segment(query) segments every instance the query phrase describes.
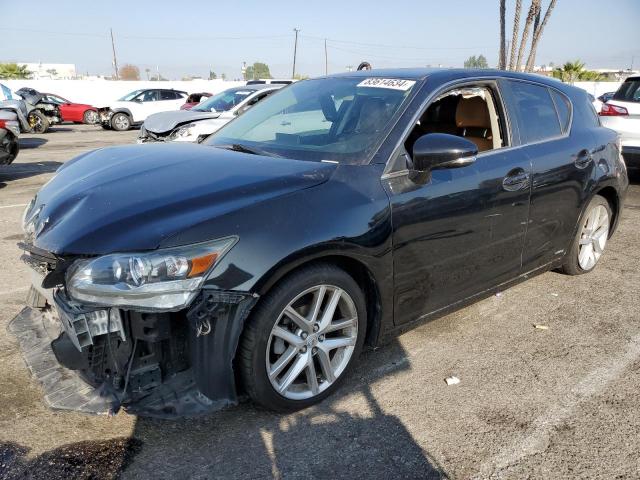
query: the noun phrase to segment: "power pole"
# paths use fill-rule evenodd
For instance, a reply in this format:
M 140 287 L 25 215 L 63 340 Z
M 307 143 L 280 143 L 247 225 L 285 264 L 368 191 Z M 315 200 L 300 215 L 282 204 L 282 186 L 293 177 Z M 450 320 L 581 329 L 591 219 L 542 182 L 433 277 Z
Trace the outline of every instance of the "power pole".
M 293 58 L 292 79 L 295 78 L 295 74 L 296 60 L 297 51 L 298 33 L 301 31 L 297 28 L 292 29 L 295 33 L 294 53 Z
M 113 33 L 112 28 L 110 28 L 111 41 L 112 45 L 113 59 L 113 64 L 115 71 L 115 79 L 118 80 L 119 78 L 118 66 L 117 61 L 115 47 Z
M 325 62 L 325 76 L 328 75 L 328 64 L 327 45 L 327 41 L 325 37 L 324 44 Z

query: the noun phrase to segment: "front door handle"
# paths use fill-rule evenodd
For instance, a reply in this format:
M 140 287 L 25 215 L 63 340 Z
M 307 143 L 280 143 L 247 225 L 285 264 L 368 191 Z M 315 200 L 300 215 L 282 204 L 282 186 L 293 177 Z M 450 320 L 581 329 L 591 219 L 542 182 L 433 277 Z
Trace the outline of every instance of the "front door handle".
M 591 152 L 586 149 L 582 149 L 575 157 L 574 163 L 578 168 L 582 169 L 588 166 L 593 159 Z
M 502 183 L 504 190 L 509 191 L 517 191 L 525 189 L 529 186 L 530 174 L 521 168 L 517 168 L 510 171 L 503 179 Z

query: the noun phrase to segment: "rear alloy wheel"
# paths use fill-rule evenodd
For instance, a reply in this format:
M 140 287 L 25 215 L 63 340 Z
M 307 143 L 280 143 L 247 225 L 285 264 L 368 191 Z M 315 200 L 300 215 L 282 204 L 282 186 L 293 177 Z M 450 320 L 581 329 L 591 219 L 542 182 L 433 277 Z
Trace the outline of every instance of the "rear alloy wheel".
M 37 110 L 32 110 L 28 115 L 28 122 L 32 132 L 39 134 L 46 133 L 49 127 L 49 122 L 45 115 L 41 111 Z
M 113 115 L 111 121 L 111 125 L 114 130 L 119 131 L 124 131 L 128 130 L 131 126 L 131 122 L 129 116 L 124 113 L 117 113 Z
M 364 298 L 358 286 L 350 276 L 338 268 L 330 265 L 316 265 L 300 271 L 288 278 L 265 297 L 253 313 L 244 334 L 239 357 L 245 388 L 254 400 L 271 409 L 283 411 L 304 408 L 320 401 L 335 389 L 361 350 L 366 328 L 366 318 Z
M 586 273 L 594 269 L 603 253 L 609 237 L 609 233 L 611 222 L 611 209 L 606 199 L 600 196 L 595 196 L 590 202 L 581 219 L 576 237 L 563 266 L 564 272 L 573 275 Z
M 83 122 L 84 124 L 93 125 L 97 123 L 98 123 L 99 119 L 98 114 L 96 111 L 92 110 L 88 110 L 84 112 L 83 117 Z

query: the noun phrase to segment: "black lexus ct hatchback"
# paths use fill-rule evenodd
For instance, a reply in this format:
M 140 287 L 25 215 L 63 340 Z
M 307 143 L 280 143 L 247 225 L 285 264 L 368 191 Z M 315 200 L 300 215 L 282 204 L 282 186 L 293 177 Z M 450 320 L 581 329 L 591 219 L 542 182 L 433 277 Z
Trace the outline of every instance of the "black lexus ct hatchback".
M 57 381 L 44 381 L 49 406 L 101 412 L 120 408 L 143 415 L 174 416 L 207 412 L 236 402 L 240 391 L 273 410 L 292 410 L 312 405 L 334 392 L 347 375 L 364 345 L 374 345 L 410 324 L 434 318 L 539 272 L 557 268 L 571 275 L 587 273 L 596 267 L 618 222 L 628 181 L 616 133 L 602 126 L 584 91 L 544 77 L 490 70 L 433 70 L 419 69 L 352 72 L 293 83 L 245 112 L 199 145 L 133 145 L 95 150 L 68 161 L 34 198 L 24 215 L 23 259 L 32 267 L 33 283 L 26 308 L 10 326 L 30 351 L 26 358 L 37 378 L 43 369 L 58 374 Z

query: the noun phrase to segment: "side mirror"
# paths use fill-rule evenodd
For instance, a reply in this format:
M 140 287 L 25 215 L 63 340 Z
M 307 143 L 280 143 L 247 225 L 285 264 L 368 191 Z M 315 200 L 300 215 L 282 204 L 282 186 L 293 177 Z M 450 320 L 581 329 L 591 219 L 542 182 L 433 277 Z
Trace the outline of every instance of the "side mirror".
M 413 170 L 421 172 L 426 172 L 435 169 L 458 168 L 468 166 L 474 162 L 478 153 L 478 148 L 474 143 L 462 137 L 448 134 L 436 133 L 431 133 L 419 137 L 414 144 L 413 149 Z

